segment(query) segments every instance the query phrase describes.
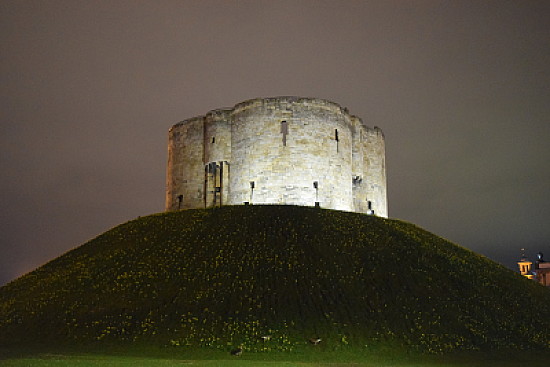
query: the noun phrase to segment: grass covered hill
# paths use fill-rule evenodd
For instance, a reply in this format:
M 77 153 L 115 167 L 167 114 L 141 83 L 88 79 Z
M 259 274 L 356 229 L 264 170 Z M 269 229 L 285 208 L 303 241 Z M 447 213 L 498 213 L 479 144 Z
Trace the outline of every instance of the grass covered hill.
M 426 352 L 445 352 L 459 349 L 535 348 L 550 349 L 550 291 L 483 257 L 408 223 L 354 213 L 293 206 L 235 206 L 204 210 L 192 210 L 151 215 L 122 224 L 26 275 L 0 288 L 0 345 L 86 343 L 110 345 L 130 343 L 188 348 L 207 346 L 228 350 L 240 346 L 247 351 L 291 351 L 312 347 L 307 340 L 321 337 L 320 349 L 361 348 L 388 343 Z

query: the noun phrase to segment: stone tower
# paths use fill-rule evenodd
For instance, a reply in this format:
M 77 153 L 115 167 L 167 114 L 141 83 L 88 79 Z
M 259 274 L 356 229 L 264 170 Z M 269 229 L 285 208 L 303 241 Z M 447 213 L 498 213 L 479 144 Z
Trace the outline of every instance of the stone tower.
M 385 151 L 384 135 L 380 129 L 367 127 L 360 118 L 349 114 L 347 110 L 335 103 L 323 99 L 294 97 L 256 98 L 242 102 L 232 108 L 209 111 L 206 115 L 185 120 L 175 125 L 169 131 L 166 203 L 166 211 L 193 208 L 201 208 L 225 205 L 240 205 L 244 203 L 267 204 L 319 205 L 325 208 L 373 214 L 387 218 Z

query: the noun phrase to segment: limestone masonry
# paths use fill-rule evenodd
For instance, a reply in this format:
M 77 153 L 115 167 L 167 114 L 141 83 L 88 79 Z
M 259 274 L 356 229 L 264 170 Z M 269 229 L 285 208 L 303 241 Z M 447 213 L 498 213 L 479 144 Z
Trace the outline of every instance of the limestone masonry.
M 232 108 L 209 111 L 206 115 L 187 119 L 175 125 L 169 130 L 166 205 L 166 211 L 227 205 L 258 204 L 288 204 L 310 206 L 318 205 L 325 208 L 373 214 L 384 217 L 388 216 L 386 188 L 385 149 L 384 135 L 380 129 L 367 127 L 360 118 L 349 114 L 347 109 L 327 100 L 296 97 L 256 98 L 242 102 Z

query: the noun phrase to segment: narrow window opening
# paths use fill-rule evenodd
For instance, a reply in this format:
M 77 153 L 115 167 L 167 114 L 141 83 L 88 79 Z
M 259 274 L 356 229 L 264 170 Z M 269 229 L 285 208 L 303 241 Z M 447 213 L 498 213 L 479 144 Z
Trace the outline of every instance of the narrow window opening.
M 372 211 L 372 202 L 367 200 L 368 206 L 367 214 L 372 215 L 376 214 L 375 213 L 373 209 Z
M 255 182 L 254 181 L 250 181 L 250 186 L 251 190 L 250 195 L 250 202 L 254 201 L 253 200 L 253 194 L 255 186 Z
M 212 141 L 210 142 L 215 143 L 215 137 L 212 137 Z
M 337 150 L 338 153 L 339 151 L 339 142 L 338 129 L 335 129 L 335 138 Z
M 313 184 L 313 186 L 316 191 L 316 197 L 315 206 L 317 207 L 319 206 L 318 191 L 319 188 L 318 181 L 314 181 Z
M 281 121 L 281 128 L 282 138 L 283 146 L 287 146 L 286 145 L 288 130 L 288 125 L 287 121 Z
M 177 196 L 178 202 L 178 209 L 181 209 L 182 204 L 183 200 L 183 195 L 179 195 Z

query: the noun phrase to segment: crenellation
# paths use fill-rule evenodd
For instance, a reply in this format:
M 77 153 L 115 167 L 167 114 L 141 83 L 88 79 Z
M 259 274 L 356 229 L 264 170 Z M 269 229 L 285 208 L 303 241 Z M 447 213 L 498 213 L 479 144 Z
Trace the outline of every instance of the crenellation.
M 213 110 L 203 116 L 185 120 L 173 126 L 169 131 L 169 152 L 167 180 L 166 210 L 173 210 L 224 205 L 237 205 L 249 202 L 260 204 L 277 204 L 314 205 L 318 202 L 321 207 L 374 214 L 387 217 L 384 138 L 381 129 L 367 127 L 360 118 L 350 114 L 347 109 L 336 103 L 321 99 L 284 96 L 272 98 L 257 98 L 238 103 L 235 107 Z

